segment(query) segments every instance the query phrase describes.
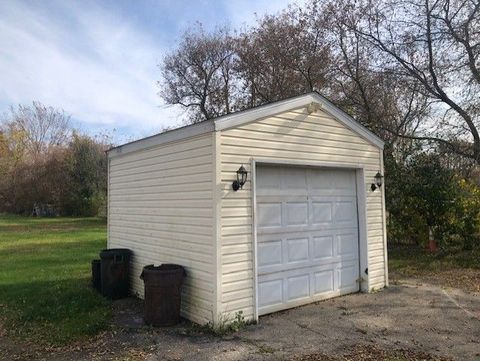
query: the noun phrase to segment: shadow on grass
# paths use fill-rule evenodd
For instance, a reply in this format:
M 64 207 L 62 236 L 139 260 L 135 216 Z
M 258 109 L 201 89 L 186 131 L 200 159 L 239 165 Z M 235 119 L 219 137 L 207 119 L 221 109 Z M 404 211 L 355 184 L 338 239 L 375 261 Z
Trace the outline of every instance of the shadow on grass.
M 0 285 L 0 300 L 2 304 L 0 312 L 4 320 L 8 334 L 39 343 L 57 345 L 63 345 L 75 340 L 94 335 L 108 327 L 111 316 L 111 302 L 102 297 L 92 289 L 88 278 L 71 278 L 53 281 L 19 282 Z

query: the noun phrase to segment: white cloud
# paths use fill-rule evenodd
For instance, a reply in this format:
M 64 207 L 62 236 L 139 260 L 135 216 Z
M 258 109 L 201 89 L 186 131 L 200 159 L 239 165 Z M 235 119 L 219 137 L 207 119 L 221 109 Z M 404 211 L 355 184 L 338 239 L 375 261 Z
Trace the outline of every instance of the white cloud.
M 304 4 L 304 0 L 262 0 L 252 1 L 247 7 L 244 0 L 232 0 L 224 2 L 229 16 L 229 17 L 234 25 L 252 25 L 255 23 L 256 17 L 261 17 L 267 14 L 275 14 L 287 8 L 289 4 Z
M 162 56 L 186 28 L 198 20 L 210 25 L 230 23 L 235 27 L 245 23 L 251 24 L 255 21 L 254 13 L 261 15 L 278 11 L 286 7 L 289 1 L 258 0 L 248 3 L 238 0 L 219 2 L 203 2 L 184 4 L 182 0 L 162 3 L 155 1 L 125 5 L 121 10 L 115 3 L 109 7 L 88 1 L 76 2 L 57 1 L 39 2 L 0 1 L 0 113 L 10 104 L 29 103 L 34 100 L 63 109 L 79 122 L 80 128 L 89 131 L 116 128 L 127 134 L 132 134 L 136 137 L 151 134 L 166 126 L 178 125 L 183 121 L 184 112 L 178 107 L 166 106 L 157 94 L 158 90 L 156 82 L 160 77 L 158 66 Z M 128 6 L 139 13 L 130 13 Z M 169 25 L 159 28 L 164 21 Z
M 105 12 L 104 9 L 78 6 L 65 10 L 74 19 L 69 22 L 59 21 L 23 4 L 11 2 L 0 6 L 0 42 L 1 46 L 0 61 L 1 80 L 0 97 L 3 104 L 25 103 L 36 99 L 46 104 L 63 108 L 75 118 L 96 127 L 137 127 L 143 129 L 158 129 L 164 126 L 178 123 L 178 110 L 163 106 L 155 83 L 159 76 L 158 65 L 163 48 L 144 33 L 140 32 L 133 28 L 125 21 Z

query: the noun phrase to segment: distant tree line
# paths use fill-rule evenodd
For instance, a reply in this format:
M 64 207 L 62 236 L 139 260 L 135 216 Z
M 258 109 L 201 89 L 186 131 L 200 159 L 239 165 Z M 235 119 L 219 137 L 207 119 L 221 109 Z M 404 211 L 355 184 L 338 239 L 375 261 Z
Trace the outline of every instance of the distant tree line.
M 310 0 L 304 5 L 293 5 L 279 13 L 258 18 L 254 25 L 236 29 L 221 27 L 208 33 L 200 24 L 185 33 L 177 47 L 161 63 L 160 95 L 167 103 L 183 106 L 190 115 L 188 122 L 197 122 L 288 97 L 312 91 L 320 92 L 386 141 L 385 156 L 389 241 L 421 243 L 428 239 L 429 231 L 444 245 L 454 243 L 469 249 L 479 244 L 480 218 L 478 169 L 480 160 L 480 2 L 471 0 Z
M 31 105 L 18 105 L 5 114 L 0 124 L 0 211 L 18 214 L 43 216 L 50 215 L 64 215 L 91 216 L 105 213 L 105 205 L 107 186 L 107 163 L 105 151 L 109 146 L 108 137 L 92 137 L 77 132 L 71 127 L 70 118 L 64 111 L 45 106 L 35 101 Z

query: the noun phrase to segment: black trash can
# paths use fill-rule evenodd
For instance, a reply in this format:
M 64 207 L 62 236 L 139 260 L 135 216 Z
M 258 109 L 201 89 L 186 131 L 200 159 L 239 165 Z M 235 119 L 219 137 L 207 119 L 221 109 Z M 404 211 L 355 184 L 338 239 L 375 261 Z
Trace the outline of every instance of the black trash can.
M 152 265 L 145 266 L 140 277 L 144 281 L 145 299 L 144 319 L 146 323 L 155 326 L 171 326 L 177 324 L 180 320 L 181 293 L 181 289 L 186 272 L 182 266 L 173 264 L 163 264 L 156 267 Z
M 113 299 L 118 299 L 126 297 L 129 295 L 130 283 L 130 276 L 129 278 L 131 250 L 127 249 L 107 249 L 100 252 L 101 264 L 101 292 L 103 296 Z
M 101 290 L 101 260 L 92 260 L 91 264 L 92 268 L 92 285 L 96 290 L 100 292 Z

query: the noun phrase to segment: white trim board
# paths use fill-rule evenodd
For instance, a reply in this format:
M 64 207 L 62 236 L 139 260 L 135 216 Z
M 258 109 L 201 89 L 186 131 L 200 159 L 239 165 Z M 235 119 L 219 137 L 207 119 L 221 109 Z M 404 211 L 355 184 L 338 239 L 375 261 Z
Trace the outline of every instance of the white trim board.
M 253 289 L 254 311 L 254 321 L 258 322 L 259 317 L 258 310 L 258 282 L 257 261 L 258 263 L 257 254 L 257 238 L 256 211 L 256 169 L 257 161 L 252 158 L 251 161 L 251 190 L 252 196 L 252 227 L 253 245 L 252 249 L 253 265 L 253 269 L 254 285 Z

